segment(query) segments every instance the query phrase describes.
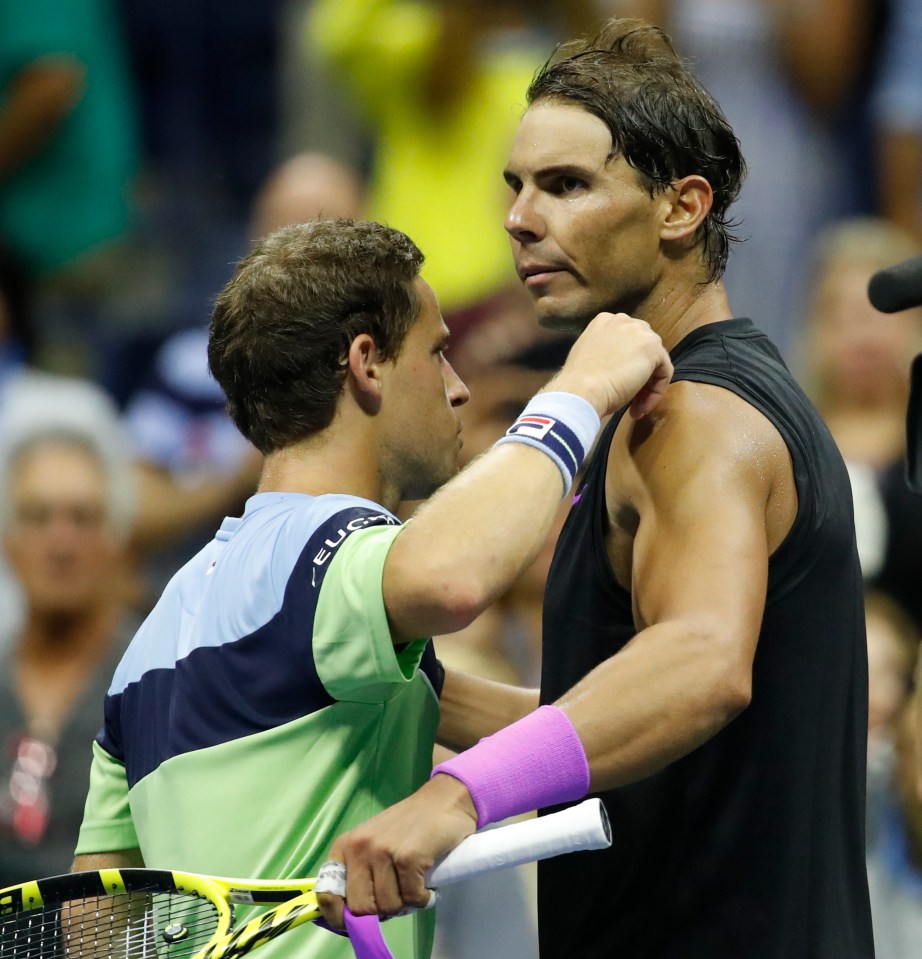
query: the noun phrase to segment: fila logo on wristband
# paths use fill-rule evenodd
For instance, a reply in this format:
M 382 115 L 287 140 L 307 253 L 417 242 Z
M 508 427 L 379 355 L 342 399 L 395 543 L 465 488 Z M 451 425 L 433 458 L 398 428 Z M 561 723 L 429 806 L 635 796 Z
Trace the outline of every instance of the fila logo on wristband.
M 556 460 L 561 468 L 567 472 L 567 485 L 572 484 L 572 479 L 581 464 L 585 454 L 583 447 L 575 433 L 561 420 L 542 414 L 531 414 L 525 413 L 517 419 L 507 431 L 505 437 L 511 440 L 529 443 L 542 449 Z
M 543 439 L 556 424 L 556 420 L 546 416 L 534 415 L 522 415 L 507 431 L 507 435 L 522 434 L 531 436 L 537 439 Z
M 564 496 L 570 491 L 575 476 L 600 427 L 599 415 L 583 397 L 565 392 L 547 392 L 534 397 L 522 413 L 495 445 L 507 443 L 521 443 L 539 449 L 554 461 L 562 474 Z

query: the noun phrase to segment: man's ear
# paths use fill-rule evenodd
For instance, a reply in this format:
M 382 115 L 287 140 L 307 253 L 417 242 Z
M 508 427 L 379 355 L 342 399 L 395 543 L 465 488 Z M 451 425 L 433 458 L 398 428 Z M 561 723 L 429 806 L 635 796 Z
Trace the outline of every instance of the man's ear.
M 664 192 L 664 200 L 668 201 L 661 226 L 660 237 L 666 241 L 681 241 L 695 238 L 698 230 L 711 210 L 713 203 L 713 190 L 709 182 L 702 176 L 693 174 L 676 181 Z
M 382 367 L 383 361 L 374 340 L 369 334 L 363 333 L 355 337 L 350 346 L 347 358 L 348 378 L 352 394 L 361 408 L 370 413 L 375 413 L 380 408 L 382 389 Z

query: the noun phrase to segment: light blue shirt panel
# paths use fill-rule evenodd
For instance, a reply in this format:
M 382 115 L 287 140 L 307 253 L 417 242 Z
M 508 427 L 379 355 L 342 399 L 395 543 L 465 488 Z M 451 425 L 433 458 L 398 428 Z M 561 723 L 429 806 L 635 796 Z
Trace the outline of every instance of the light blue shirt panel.
M 133 639 L 114 676 L 108 695 L 118 694 L 150 670 L 171 668 L 197 648 L 222 645 L 247 636 L 269 622 L 281 609 L 288 580 L 312 533 L 342 510 L 359 507 L 373 510 L 389 523 L 398 524 L 399 520 L 374 501 L 343 494 L 328 494 L 317 497 L 294 493 L 261 493 L 249 498 L 243 517 L 226 518 L 214 539 L 173 576 L 162 596 Z M 327 561 L 341 541 L 338 537 L 325 543 L 320 559 Z

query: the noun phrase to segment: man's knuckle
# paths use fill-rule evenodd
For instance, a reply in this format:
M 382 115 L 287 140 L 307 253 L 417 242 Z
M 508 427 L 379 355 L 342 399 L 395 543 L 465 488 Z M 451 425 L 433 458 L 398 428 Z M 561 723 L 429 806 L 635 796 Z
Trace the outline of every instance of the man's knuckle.
M 430 894 L 428 890 L 424 888 L 418 891 L 411 891 L 405 898 L 407 904 L 415 908 L 423 908 L 429 903 Z
M 366 857 L 372 849 L 372 841 L 369 835 L 360 833 L 351 835 L 348 840 L 347 849 L 350 856 L 355 856 Z

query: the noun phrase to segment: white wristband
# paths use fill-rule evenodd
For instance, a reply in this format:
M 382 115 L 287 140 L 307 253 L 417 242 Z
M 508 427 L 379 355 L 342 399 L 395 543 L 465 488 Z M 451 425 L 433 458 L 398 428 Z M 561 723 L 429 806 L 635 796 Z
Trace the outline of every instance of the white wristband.
M 565 496 L 569 493 L 576 474 L 593 444 L 600 428 L 600 418 L 594 407 L 582 397 L 572 393 L 560 392 L 546 392 L 534 396 L 519 417 L 495 445 L 511 442 L 523 443 L 541 450 L 555 462 L 561 473 Z

